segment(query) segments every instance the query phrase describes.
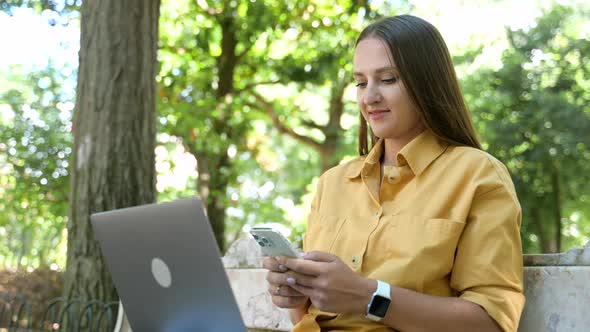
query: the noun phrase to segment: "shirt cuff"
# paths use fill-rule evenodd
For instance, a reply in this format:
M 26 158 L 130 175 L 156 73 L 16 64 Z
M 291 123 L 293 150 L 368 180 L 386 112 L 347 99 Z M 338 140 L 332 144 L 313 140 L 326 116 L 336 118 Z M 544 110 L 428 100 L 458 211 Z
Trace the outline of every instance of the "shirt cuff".
M 495 287 L 477 287 L 464 291 L 459 297 L 479 305 L 492 317 L 505 332 L 516 332 L 525 301 L 524 295 L 520 292 L 513 290 L 503 289 Z

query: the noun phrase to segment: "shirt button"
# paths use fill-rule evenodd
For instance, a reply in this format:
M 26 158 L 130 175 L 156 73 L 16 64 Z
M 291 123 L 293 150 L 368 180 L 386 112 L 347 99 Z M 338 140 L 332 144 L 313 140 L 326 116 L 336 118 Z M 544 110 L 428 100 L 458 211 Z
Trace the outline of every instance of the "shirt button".
M 353 266 L 357 267 L 360 261 L 360 257 L 358 256 L 352 256 L 351 261 Z
M 401 181 L 401 174 L 398 168 L 399 167 L 390 167 L 392 168 L 388 168 L 387 171 L 384 171 L 386 178 L 387 176 L 387 181 L 391 184 L 396 184 Z
M 380 218 L 382 213 L 381 211 L 376 211 L 378 212 L 375 212 L 373 216 L 374 216 L 374 221 L 375 223 L 379 223 Z

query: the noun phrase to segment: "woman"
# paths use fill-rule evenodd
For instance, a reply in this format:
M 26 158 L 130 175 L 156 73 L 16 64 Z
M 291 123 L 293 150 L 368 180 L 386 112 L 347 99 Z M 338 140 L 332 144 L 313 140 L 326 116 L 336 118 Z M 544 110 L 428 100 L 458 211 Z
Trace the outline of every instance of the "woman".
M 368 26 L 358 38 L 354 56 L 354 78 L 357 84 L 357 101 L 360 108 L 360 157 L 331 169 L 321 176 L 309 219 L 303 248 L 307 253 L 302 259 L 266 258 L 263 265 L 269 270 L 267 278 L 273 302 L 277 306 L 290 309 L 295 331 L 516 331 L 524 302 L 522 279 L 522 250 L 519 232 L 521 209 L 509 174 L 504 165 L 481 149 L 461 94 L 447 47 L 436 28 L 420 18 L 404 15 L 385 19 Z M 372 150 L 368 149 L 367 122 L 371 128 Z

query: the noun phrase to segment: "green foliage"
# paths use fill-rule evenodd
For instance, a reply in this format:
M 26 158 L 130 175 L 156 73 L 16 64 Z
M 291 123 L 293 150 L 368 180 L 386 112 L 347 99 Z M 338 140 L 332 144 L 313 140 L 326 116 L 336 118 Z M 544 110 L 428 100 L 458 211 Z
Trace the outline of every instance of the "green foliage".
M 221 200 L 228 209 L 229 240 L 243 225 L 272 221 L 292 223 L 297 221 L 284 215 L 285 210 L 277 210 L 277 202 L 299 205 L 307 183 L 320 174 L 318 151 L 285 135 L 273 125 L 264 109 L 264 102 L 272 106 L 272 113 L 286 127 L 301 135 L 321 143 L 327 134 L 307 124 L 314 123 L 318 126 L 325 126 L 328 119 L 328 102 L 340 86 L 351 81 L 351 62 L 355 39 L 367 17 L 390 14 L 397 8 L 385 4 L 378 12 L 363 1 L 238 1 L 227 3 L 195 2 L 165 4 L 162 9 L 160 38 L 162 66 L 159 78 L 161 100 L 159 107 L 164 132 L 181 138 L 183 145 L 200 161 L 215 168 L 220 179 L 211 179 L 220 183 L 227 183 L 227 187 L 216 187 L 209 197 L 210 201 Z M 334 163 L 345 155 L 355 154 L 356 137 L 352 131 L 326 133 L 339 137 Z M 345 115 L 356 119 L 356 109 L 346 104 Z M 253 187 L 274 188 L 269 191 L 252 190 Z
M 242 193 L 248 189 L 240 190 L 241 183 L 247 183 L 250 187 L 264 184 L 254 180 L 246 181 L 243 172 L 248 169 L 249 177 L 260 179 L 271 178 L 270 174 L 258 165 L 257 160 L 268 159 L 268 154 L 258 158 L 258 140 L 269 138 L 264 133 L 255 134 L 252 125 L 262 120 L 247 103 L 247 99 L 236 91 L 263 76 L 259 74 L 261 59 L 255 55 L 265 51 L 265 46 L 275 38 L 272 29 L 285 29 L 291 17 L 285 14 L 289 8 L 285 3 L 258 1 L 254 2 L 244 1 L 224 8 L 221 3 L 214 7 L 201 7 L 193 1 L 183 4 L 176 3 L 162 9 L 161 38 L 161 56 L 164 60 L 160 76 L 160 89 L 161 101 L 159 109 L 165 132 L 181 138 L 182 142 L 195 157 L 215 168 L 230 150 L 235 151 L 223 167 L 215 169 L 216 173 L 224 178 L 219 180 L 229 184 L 229 188 L 212 188 L 210 199 L 222 199 L 225 206 L 232 207 L 241 196 L 247 195 L 248 203 L 241 205 L 247 210 L 265 211 L 259 205 L 261 198 L 255 193 Z M 224 49 L 222 28 L 231 24 L 230 32 L 234 29 L 240 29 L 240 33 L 235 35 L 235 49 Z M 229 228 L 240 228 L 244 221 L 243 211 L 230 211 Z M 241 58 L 233 64 L 235 72 L 228 79 L 221 62 L 232 60 L 232 56 Z M 249 140 L 257 144 L 248 144 Z
M 209 165 L 216 178 L 210 190 L 210 201 L 218 200 L 226 211 L 227 241 L 232 242 L 245 224 L 278 223 L 293 229 L 292 239 L 300 242 L 309 205 L 321 167 L 321 157 L 315 149 L 284 133 L 272 122 L 256 94 L 272 105 L 274 114 L 284 125 L 300 135 L 321 143 L 331 134 L 338 137 L 334 161 L 356 155 L 356 137 L 358 110 L 350 87 L 354 41 L 361 28 L 378 17 L 412 10 L 407 2 L 389 2 L 378 8 L 365 1 L 348 0 L 330 1 L 185 1 L 166 1 L 161 8 L 159 51 L 161 69 L 158 78 L 159 156 L 159 201 L 198 194 L 196 170 L 188 176 L 186 185 L 164 186 L 163 176 L 195 164 L 187 159 L 174 161 L 175 153 L 187 152 Z M 462 78 L 465 95 L 487 150 L 506 163 L 512 174 L 523 208 L 523 241 L 526 253 L 556 250 L 558 226 L 562 241 L 561 250 L 582 245 L 590 234 L 590 88 L 590 48 L 584 17 L 589 11 L 559 6 L 543 14 L 529 29 L 507 31 L 508 45 L 497 68 L 481 67 Z M 0 238 L 0 264 L 32 267 L 57 263 L 61 268 L 65 259 L 63 237 L 68 207 L 68 162 L 71 151 L 70 116 L 74 96 L 64 93 L 63 82 L 74 75 L 69 70 L 50 67 L 46 71 L 24 75 L 14 68 L 0 76 L 0 211 Z M 347 86 L 343 97 L 344 111 L 339 120 L 341 128 L 331 133 L 317 129 L 328 124 L 331 99 L 341 84 Z M 63 7 L 52 1 L 6 1 L 0 1 L 0 10 L 7 11 L 20 5 L 63 13 L 78 5 L 71 0 Z M 480 42 L 472 41 L 455 60 L 461 66 L 469 66 L 487 51 Z M 233 31 L 235 48 L 226 47 L 231 41 L 223 31 Z
M 73 11 L 78 10 L 81 4 L 81 0 L 63 0 L 59 1 L 53 0 L 0 0 L 0 10 L 7 12 L 11 15 L 13 8 L 25 7 L 34 8 L 39 14 L 43 11 L 47 10 L 55 12 L 59 14 Z
M 54 0 L 0 0 L 0 12 L 4 12 L 11 16 L 15 13 L 16 10 L 27 8 L 33 9 L 38 14 L 47 19 L 48 24 L 52 26 L 59 25 L 67 26 L 72 19 L 76 19 L 81 5 L 81 0 L 62 0 L 58 1 Z
M 45 71 L 24 75 L 18 73 L 18 68 L 13 68 L 8 74 L 9 80 L 0 87 L 0 211 L 0 235 L 8 240 L 0 242 L 0 256 L 4 260 L 0 264 L 19 267 L 32 267 L 47 266 L 55 262 L 58 266 L 65 266 L 65 240 L 64 231 L 67 220 L 68 208 L 68 161 L 71 150 L 70 122 L 73 96 L 63 93 L 62 88 L 68 69 L 59 70 L 50 66 Z
M 506 163 L 512 174 L 523 209 L 523 241 L 526 252 L 557 251 L 584 244 L 588 238 L 580 235 L 590 233 L 590 210 L 588 204 L 590 197 L 590 103 L 590 54 L 590 44 L 579 28 L 584 16 L 570 8 L 558 6 L 546 12 L 528 29 L 507 31 L 509 46 L 502 55 L 502 65 L 499 69 L 481 68 L 463 82 L 468 101 L 474 112 L 480 132 L 488 150 Z M 564 245 L 559 245 L 563 238 Z

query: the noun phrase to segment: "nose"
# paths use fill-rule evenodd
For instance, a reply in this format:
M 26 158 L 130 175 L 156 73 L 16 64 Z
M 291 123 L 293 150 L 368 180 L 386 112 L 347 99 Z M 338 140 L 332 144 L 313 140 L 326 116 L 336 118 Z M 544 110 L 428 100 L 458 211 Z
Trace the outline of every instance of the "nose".
M 373 85 L 368 85 L 365 90 L 365 92 L 363 97 L 365 104 L 369 105 L 371 104 L 375 104 L 381 102 L 382 98 L 381 94 L 380 93 L 377 88 Z

